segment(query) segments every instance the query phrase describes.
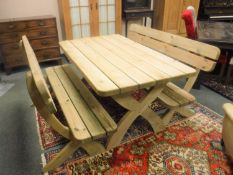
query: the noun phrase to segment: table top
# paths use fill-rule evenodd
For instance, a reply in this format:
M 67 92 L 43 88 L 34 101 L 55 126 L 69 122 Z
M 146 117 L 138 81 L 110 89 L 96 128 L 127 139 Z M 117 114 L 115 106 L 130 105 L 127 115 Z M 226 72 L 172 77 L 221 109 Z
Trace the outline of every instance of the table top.
M 198 40 L 205 42 L 212 42 L 233 44 L 233 23 L 228 22 L 224 22 L 206 21 L 198 21 L 197 24 L 197 26 Z
M 84 77 L 92 87 L 96 93 L 102 96 L 111 96 L 129 92 L 139 89 L 153 86 L 157 84 L 163 83 L 184 77 L 192 76 L 196 71 L 192 68 L 163 54 L 137 43 L 120 35 L 113 34 L 115 35 L 93 37 L 71 40 L 60 41 L 60 45 L 71 62 L 80 70 Z

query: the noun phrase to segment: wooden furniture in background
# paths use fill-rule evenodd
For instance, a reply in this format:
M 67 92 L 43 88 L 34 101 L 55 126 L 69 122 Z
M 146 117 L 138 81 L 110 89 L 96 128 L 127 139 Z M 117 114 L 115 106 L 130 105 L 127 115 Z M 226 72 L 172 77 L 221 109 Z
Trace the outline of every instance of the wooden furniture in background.
M 62 25 L 63 23 L 64 29 L 63 28 L 65 39 L 72 39 L 90 36 L 105 35 L 115 33 L 121 33 L 121 15 L 122 5 L 121 0 L 84 0 L 86 1 L 80 0 L 59 0 L 59 5 L 61 20 Z
M 233 161 L 233 134 L 232 136 L 233 130 L 233 105 L 229 103 L 225 104 L 224 103 L 223 107 L 225 114 L 223 122 L 223 126 L 222 135 L 225 148 L 225 150 L 228 155 Z
M 50 67 L 45 70 L 47 79 L 50 85 L 50 90 L 48 87 L 41 71 L 35 55 L 26 37 L 24 35 L 22 39 L 26 53 L 30 70 L 27 74 L 26 78 L 28 91 L 37 110 L 53 129 L 66 138 L 71 141 L 59 152 L 57 156 L 53 159 L 43 168 L 43 172 L 50 171 L 62 163 L 76 150 L 81 147 L 91 155 L 93 155 L 104 151 L 105 149 L 101 144 L 95 141 L 95 140 L 109 135 L 117 129 L 117 126 L 113 120 L 80 79 L 72 68 L 68 65 Z M 67 122 L 67 126 L 59 121 L 56 115 L 57 108 L 61 109 Z M 49 91 L 53 91 L 60 106 L 56 106 Z
M 170 57 L 156 51 L 148 48 L 120 35 L 113 34 L 108 36 L 102 36 L 90 38 L 84 38 L 76 40 L 71 40 L 61 41 L 60 44 L 66 55 L 70 60 L 80 71 L 83 75 L 84 78 L 96 93 L 101 96 L 110 96 L 119 104 L 128 110 L 118 123 L 117 131 L 109 138 L 107 148 L 109 149 L 118 145 L 119 145 L 124 135 L 133 122 L 141 115 L 150 123 L 156 133 L 165 127 L 161 118 L 148 107 L 159 95 L 167 83 L 167 82 L 195 75 L 196 71 L 192 68 L 177 61 Z M 138 101 L 131 95 L 135 90 L 144 89 L 149 92 L 144 98 Z
M 186 9 L 190 5 L 194 7 L 197 15 L 198 12 L 200 0 L 154 0 L 154 15 L 153 28 L 165 31 L 170 33 L 182 35 L 186 35 L 186 32 L 185 25 L 182 19 L 181 20 L 182 11 Z
M 127 37 L 128 25 L 128 21 L 131 19 L 145 18 L 145 20 L 144 24 L 146 27 L 147 21 L 147 17 L 151 18 L 151 21 L 153 22 L 153 20 L 154 10 L 148 9 L 136 9 L 130 10 L 131 9 L 127 10 L 123 10 L 123 15 L 125 19 L 125 33 Z M 153 23 L 152 24 L 151 22 L 151 28 L 153 25 Z
M 131 24 L 129 31 L 129 38 L 135 41 L 152 49 L 160 52 L 164 54 L 182 62 L 196 68 L 197 71 L 195 75 L 187 79 L 184 89 L 179 88 L 179 87 L 172 83 L 168 83 L 162 92 L 159 96 L 159 99 L 168 107 L 169 111 L 164 117 L 164 122 L 168 123 L 176 110 L 184 114 L 185 116 L 190 114 L 189 110 L 184 107 L 195 100 L 195 97 L 188 93 L 193 86 L 199 74 L 200 70 L 209 72 L 213 70 L 215 66 L 220 54 L 220 50 L 216 47 L 203 43 L 193 40 L 176 35 L 153 29 L 134 24 Z M 152 51 L 147 49 L 149 53 Z M 176 63 L 174 60 L 174 64 Z
M 6 73 L 10 73 L 11 69 L 18 66 L 27 65 L 27 63 L 21 50 L 20 49 L 18 44 L 22 36 L 23 35 L 27 35 L 36 55 L 39 62 L 43 62 L 56 60 L 60 60 L 60 51 L 58 43 L 58 36 L 56 22 L 56 18 L 52 16 L 39 16 L 41 17 L 25 18 L 21 18 L 9 20 L 0 20 L 0 51 L 2 55 L 3 59 L 4 66 Z

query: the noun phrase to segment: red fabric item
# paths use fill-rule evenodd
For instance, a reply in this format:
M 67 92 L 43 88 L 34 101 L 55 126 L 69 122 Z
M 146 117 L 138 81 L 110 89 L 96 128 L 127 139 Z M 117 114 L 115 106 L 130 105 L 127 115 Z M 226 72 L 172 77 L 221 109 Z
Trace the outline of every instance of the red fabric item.
M 184 10 L 182 14 L 182 19 L 184 20 L 186 28 L 186 30 L 188 38 L 196 40 L 194 39 L 197 39 L 197 36 L 196 31 L 194 25 L 193 17 L 192 16 L 192 12 L 189 10 Z
M 223 64 L 227 64 L 228 60 L 227 56 L 224 54 L 222 54 L 219 56 L 218 63 Z

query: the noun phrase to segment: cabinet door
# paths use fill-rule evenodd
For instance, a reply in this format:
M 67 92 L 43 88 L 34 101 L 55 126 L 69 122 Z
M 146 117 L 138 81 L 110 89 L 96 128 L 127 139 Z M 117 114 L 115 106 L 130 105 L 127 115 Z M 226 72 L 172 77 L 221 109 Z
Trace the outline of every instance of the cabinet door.
M 99 0 L 99 6 L 98 10 L 99 14 L 99 33 L 100 35 L 104 35 L 116 33 L 121 33 L 121 1 L 115 0 Z
M 183 0 L 182 4 L 181 15 L 183 11 L 189 6 L 193 6 L 195 9 L 196 16 L 197 18 L 199 6 L 200 0 Z M 186 30 L 185 25 L 183 20 L 180 20 L 179 31 L 180 34 L 186 34 Z
M 179 33 L 179 27 L 181 15 L 180 13 L 181 9 L 182 0 L 166 0 L 164 10 L 164 21 L 163 30 L 167 32 L 176 34 Z

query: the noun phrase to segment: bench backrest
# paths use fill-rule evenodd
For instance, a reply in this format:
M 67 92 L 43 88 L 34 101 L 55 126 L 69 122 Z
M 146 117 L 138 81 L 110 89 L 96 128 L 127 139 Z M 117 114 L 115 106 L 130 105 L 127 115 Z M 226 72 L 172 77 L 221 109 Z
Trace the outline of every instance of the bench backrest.
M 56 112 L 56 108 L 50 93 L 47 85 L 43 76 L 43 74 L 38 63 L 36 56 L 26 36 L 24 36 L 26 35 L 22 36 L 22 41 L 25 51 L 28 62 L 31 72 L 33 81 L 34 81 L 35 87 L 36 88 L 35 90 L 39 92 L 40 96 L 43 101 L 43 102 L 49 111 L 51 113 L 52 113 Z
M 141 44 L 151 48 L 176 59 L 191 66 L 204 71 L 212 71 L 215 66 L 220 54 L 220 49 L 214 46 L 213 46 L 193 40 L 183 37 L 165 32 L 154 29 L 149 28 L 135 24 L 132 24 L 129 29 L 128 36 L 131 39 Z

